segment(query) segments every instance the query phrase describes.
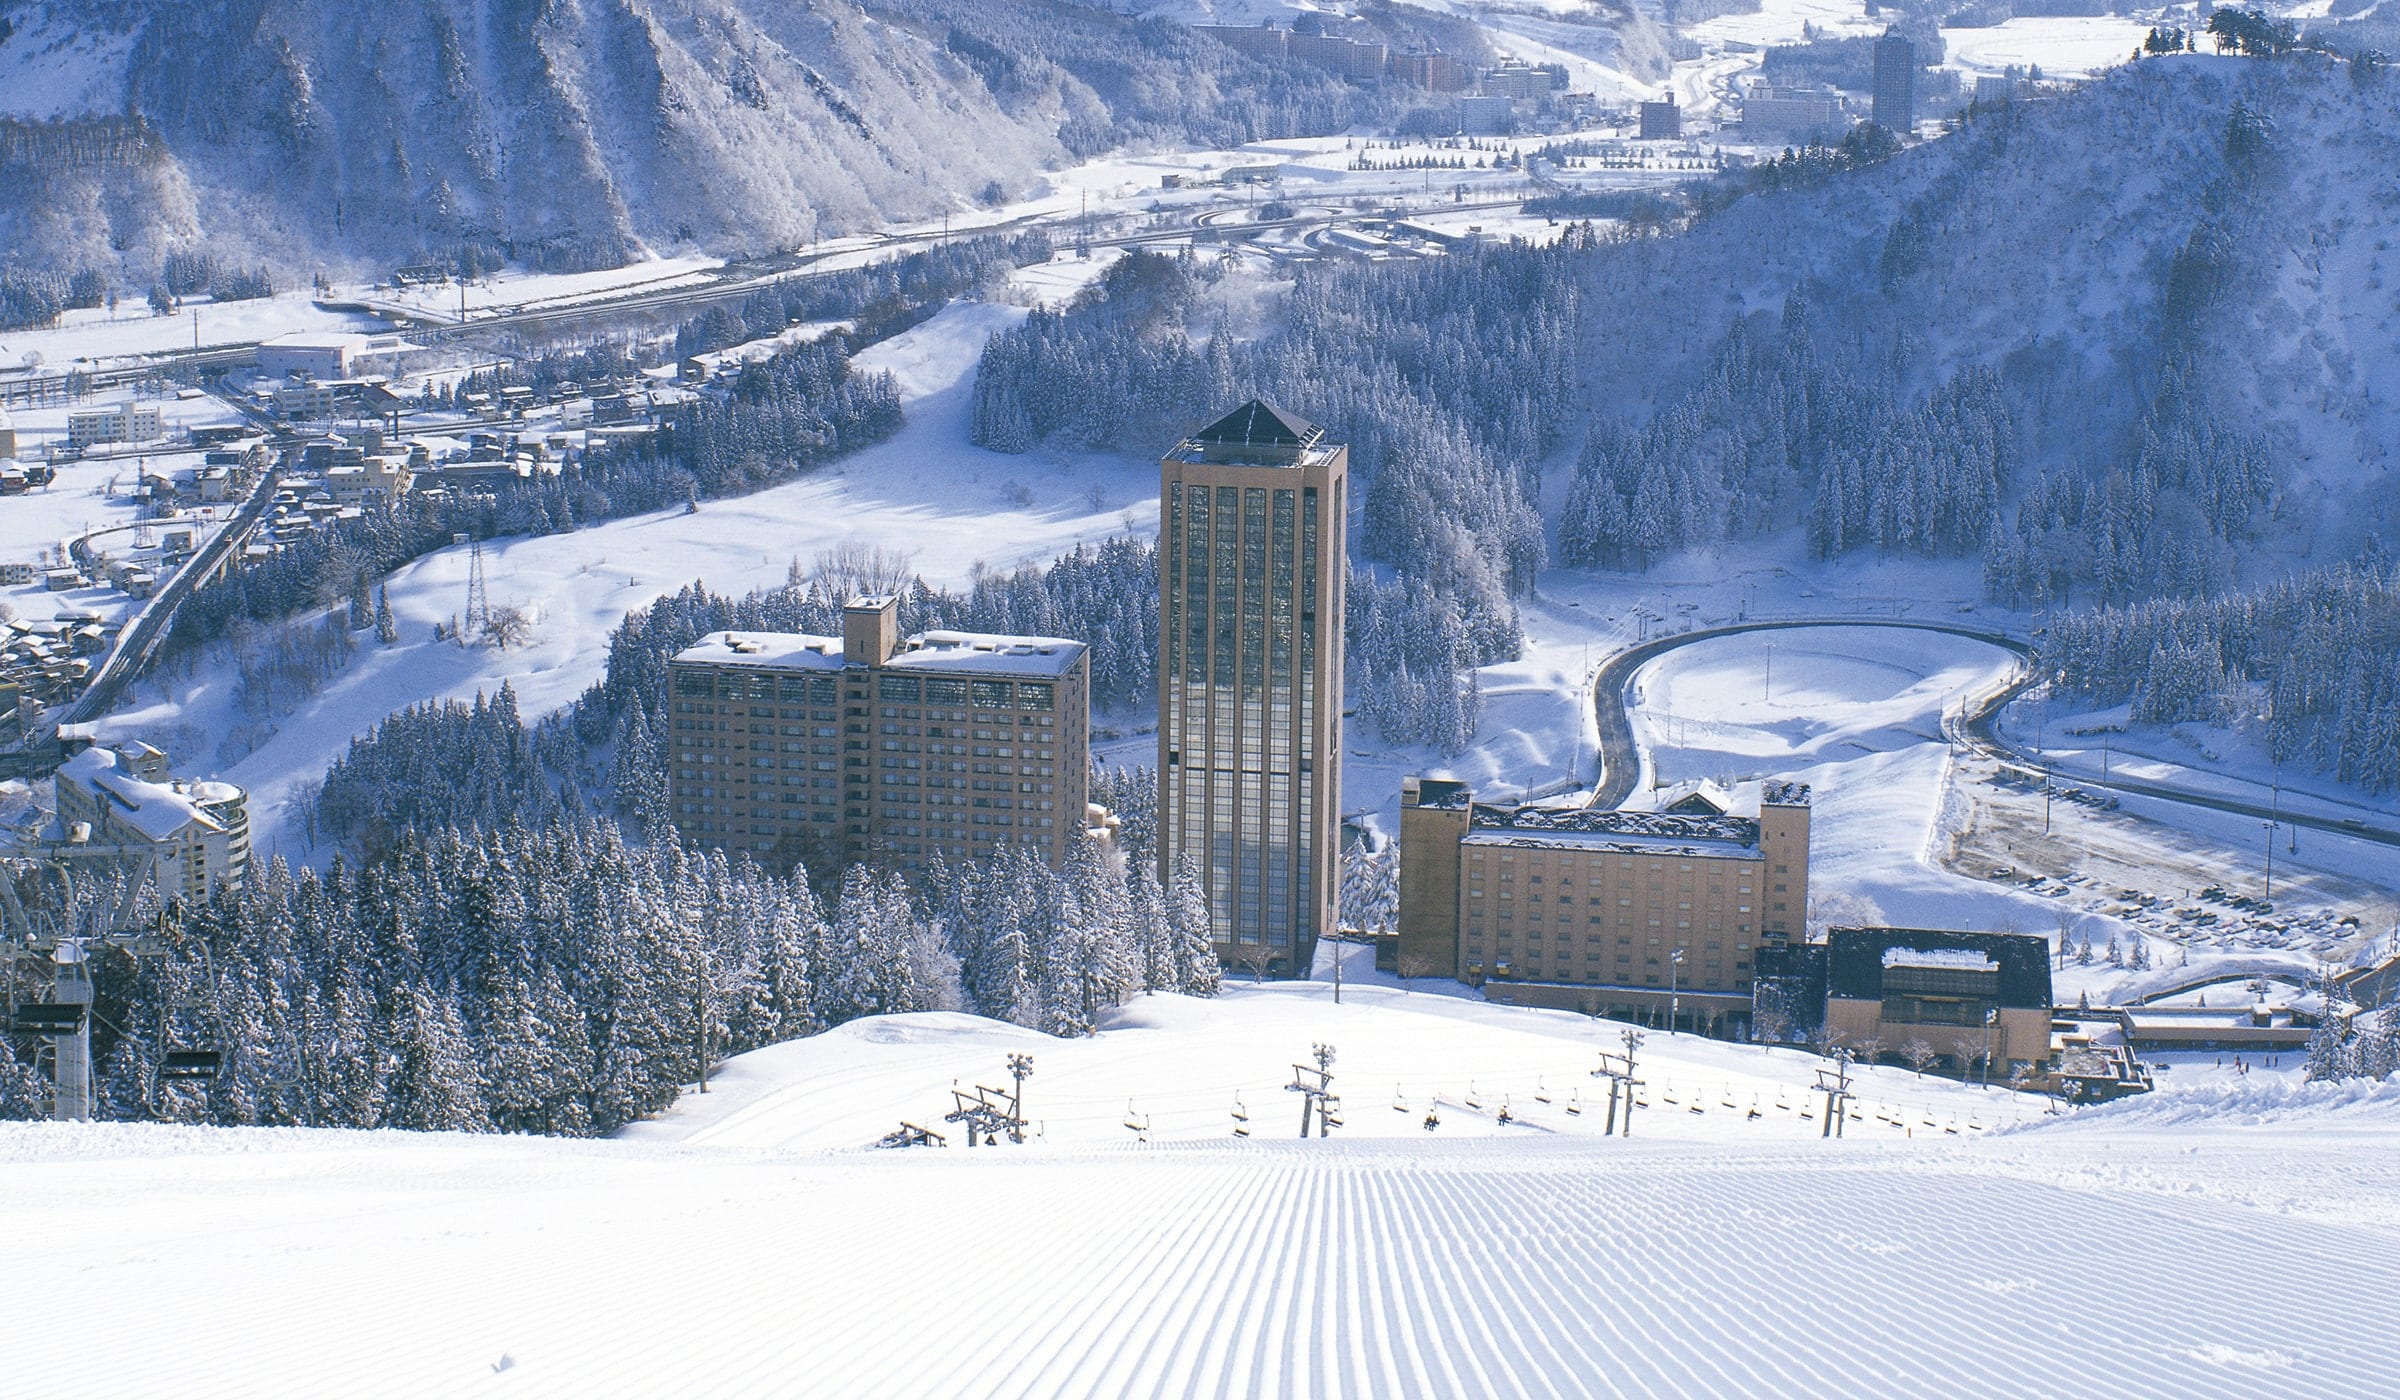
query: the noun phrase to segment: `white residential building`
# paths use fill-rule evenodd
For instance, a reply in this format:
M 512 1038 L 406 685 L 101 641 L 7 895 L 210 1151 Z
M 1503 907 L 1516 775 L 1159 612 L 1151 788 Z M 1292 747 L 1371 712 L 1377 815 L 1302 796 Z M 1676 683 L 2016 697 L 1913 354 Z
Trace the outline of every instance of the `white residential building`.
M 162 858 L 157 870 L 162 893 L 191 901 L 206 900 L 218 890 L 241 883 L 251 854 L 245 790 L 229 783 L 171 778 L 165 753 L 149 745 L 132 740 L 114 749 L 94 746 L 71 756 L 55 776 L 59 823 L 68 830 L 84 824 L 93 843 L 156 848 Z

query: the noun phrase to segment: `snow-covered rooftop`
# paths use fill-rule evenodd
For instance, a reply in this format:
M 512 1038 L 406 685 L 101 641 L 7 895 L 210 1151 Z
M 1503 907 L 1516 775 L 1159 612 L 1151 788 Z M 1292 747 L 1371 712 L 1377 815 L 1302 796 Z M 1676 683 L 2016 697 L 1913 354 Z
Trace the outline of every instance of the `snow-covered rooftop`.
M 963 672 L 1055 678 L 1067 673 L 1086 650 L 1085 644 L 1069 639 L 935 630 L 908 637 L 885 663 L 887 669 Z M 845 664 L 843 639 L 808 634 L 724 631 L 709 634 L 674 658 L 679 662 L 747 666 L 781 670 L 841 670 Z
M 1956 948 L 1942 949 L 1924 949 L 1897 946 L 1885 949 L 1882 960 L 1886 968 L 1902 967 L 1997 973 L 1999 964 L 1986 953 L 1978 950 Z
M 941 631 L 931 631 L 909 638 L 885 664 L 891 668 L 978 672 L 1039 677 L 1064 675 L 1085 652 L 1085 644 L 1067 639 Z
M 60 769 L 60 778 L 73 780 L 114 802 L 113 809 L 121 819 L 152 841 L 164 841 L 196 824 L 209 833 L 223 830 L 222 824 L 202 805 L 239 799 L 241 789 L 226 783 L 151 782 L 120 771 L 118 753 L 96 745 L 73 756 Z
M 1464 844 L 1588 850 L 1601 849 L 1633 854 L 1702 856 L 1759 860 L 1759 822 L 1749 818 L 1588 809 L 1510 808 L 1476 805 Z

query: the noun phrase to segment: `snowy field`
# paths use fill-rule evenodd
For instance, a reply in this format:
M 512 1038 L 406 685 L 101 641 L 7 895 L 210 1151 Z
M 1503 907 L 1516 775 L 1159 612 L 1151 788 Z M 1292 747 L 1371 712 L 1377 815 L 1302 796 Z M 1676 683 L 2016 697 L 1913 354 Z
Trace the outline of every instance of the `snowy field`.
M 0 372 L 25 369 L 27 355 L 39 356 L 39 368 L 48 375 L 63 372 L 78 362 L 98 363 L 146 354 L 256 342 L 291 332 L 388 334 L 392 327 L 383 320 L 353 312 L 329 310 L 316 304 L 310 288 L 285 289 L 273 297 L 219 304 L 202 297 L 186 298 L 183 311 L 171 316 L 153 316 L 142 297 L 126 293 L 115 311 L 99 308 L 64 312 L 60 326 L 48 329 L 0 332 Z
M 1098 1038 L 1069 1045 L 956 1017 L 873 1021 L 731 1062 L 708 1096 L 623 1142 L 123 1125 L 0 1124 L 0 1272 L 40 1282 L 43 1324 L 10 1329 L 11 1392 L 107 1396 L 1068 1395 L 2111 1395 L 2361 1397 L 2385 1395 L 2400 1358 L 2390 1299 L 2400 1287 L 2400 1138 L 2393 1090 L 2304 1090 L 2265 1074 L 1989 1134 L 1904 1136 L 1868 1119 L 1831 1143 L 1801 1131 L 1685 1131 L 1656 1074 L 1633 1140 L 1459 1121 L 1428 1135 L 1386 1108 L 1378 1081 L 1444 1062 L 1443 1078 L 1507 1055 L 1579 1067 L 1610 1028 L 1439 998 L 1285 986 L 1204 1003 L 1141 1001 Z M 1050 1135 L 1021 1147 L 872 1152 L 842 1135 L 938 1107 L 950 1072 L 996 1078 L 1004 1048 L 1036 1052 L 1027 1101 Z M 1256 1135 L 1170 1132 L 1164 1092 L 1146 1144 L 1117 1124 L 1120 1080 L 1210 1093 L 1247 1085 Z M 1293 1097 L 1273 1087 L 1312 1038 L 1335 1042 L 1348 1122 L 1333 1141 L 1292 1140 Z M 1807 1056 L 1708 1044 L 1681 1061 L 1653 1035 L 1647 1058 L 1798 1081 Z
M 463 300 L 468 317 L 571 306 L 611 297 L 698 286 L 711 280 L 709 274 L 724 265 L 722 259 L 688 256 L 672 258 L 652 258 L 612 269 L 575 273 L 515 273 L 472 280 L 464 290 Z M 375 295 L 373 301 L 439 319 L 456 319 L 462 306 L 461 288 L 454 284 L 419 286 Z
M 2038 66 L 2046 78 L 2085 78 L 2129 60 L 2151 30 L 2151 22 L 2119 17 L 2014 17 L 1994 27 L 1942 30 L 1948 66 L 1967 74 L 1970 85 L 1975 74 L 1998 75 L 2013 67 L 2022 71 Z

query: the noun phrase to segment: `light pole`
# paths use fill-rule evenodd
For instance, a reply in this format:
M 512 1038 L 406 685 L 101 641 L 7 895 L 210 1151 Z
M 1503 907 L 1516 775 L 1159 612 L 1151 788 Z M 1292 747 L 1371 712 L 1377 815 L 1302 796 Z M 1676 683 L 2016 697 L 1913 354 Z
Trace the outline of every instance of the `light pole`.
M 1984 1018 L 1984 1041 L 1982 1059 L 1982 1088 L 1987 1091 L 1989 1087 L 1989 1072 L 1991 1065 L 1991 1043 L 1993 1031 L 1997 1021 L 1998 1007 L 1987 1007 Z
M 1770 702 L 1772 697 L 1772 658 L 1774 645 L 1771 640 L 1764 644 L 1765 656 L 1764 679 L 1764 700 Z
M 2272 894 L 2272 869 L 2273 835 L 2278 823 L 2274 821 L 2261 823 L 2266 834 L 2265 845 L 2265 887 L 2264 898 L 2271 902 Z
M 1668 1028 L 1670 1035 L 1677 1033 L 1677 1025 L 1679 1021 L 1679 970 L 1684 961 L 1684 950 L 1679 947 L 1670 954 L 1670 1015 Z

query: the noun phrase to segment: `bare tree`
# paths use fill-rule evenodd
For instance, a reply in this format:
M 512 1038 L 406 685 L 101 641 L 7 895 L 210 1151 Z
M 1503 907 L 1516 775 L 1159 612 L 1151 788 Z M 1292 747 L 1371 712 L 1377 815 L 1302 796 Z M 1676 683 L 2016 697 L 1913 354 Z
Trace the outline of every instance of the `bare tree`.
M 532 619 L 524 609 L 511 603 L 491 606 L 483 632 L 484 638 L 503 650 L 523 644 L 530 639 L 532 632 Z
M 1265 972 L 1274 959 L 1273 950 L 1264 944 L 1243 945 L 1235 959 L 1236 964 L 1252 974 L 1254 983 L 1263 983 Z
M 1822 941 L 1828 929 L 1834 927 L 1878 927 L 1888 922 L 1884 912 L 1873 900 L 1851 891 L 1833 890 L 1811 897 L 1806 920 L 1807 935 L 1811 941 Z
M 1925 1069 L 1938 1059 L 1939 1055 L 1933 1046 L 1920 1037 L 1913 1037 L 1900 1046 L 1899 1053 L 1921 1079 Z
M 1879 1063 L 1888 1046 L 1886 1040 L 1880 1036 L 1870 1036 L 1860 1040 L 1855 1047 L 1857 1061 L 1870 1065 Z
M 1434 976 L 1441 968 L 1438 960 L 1420 951 L 1402 951 L 1396 958 L 1396 972 L 1405 985 L 1414 980 Z
M 830 600 L 839 603 L 860 595 L 886 595 L 902 592 L 914 579 L 913 556 L 905 551 L 891 550 L 854 540 L 817 552 L 806 575 Z M 800 583 L 802 573 L 796 559 L 787 574 L 787 582 Z

